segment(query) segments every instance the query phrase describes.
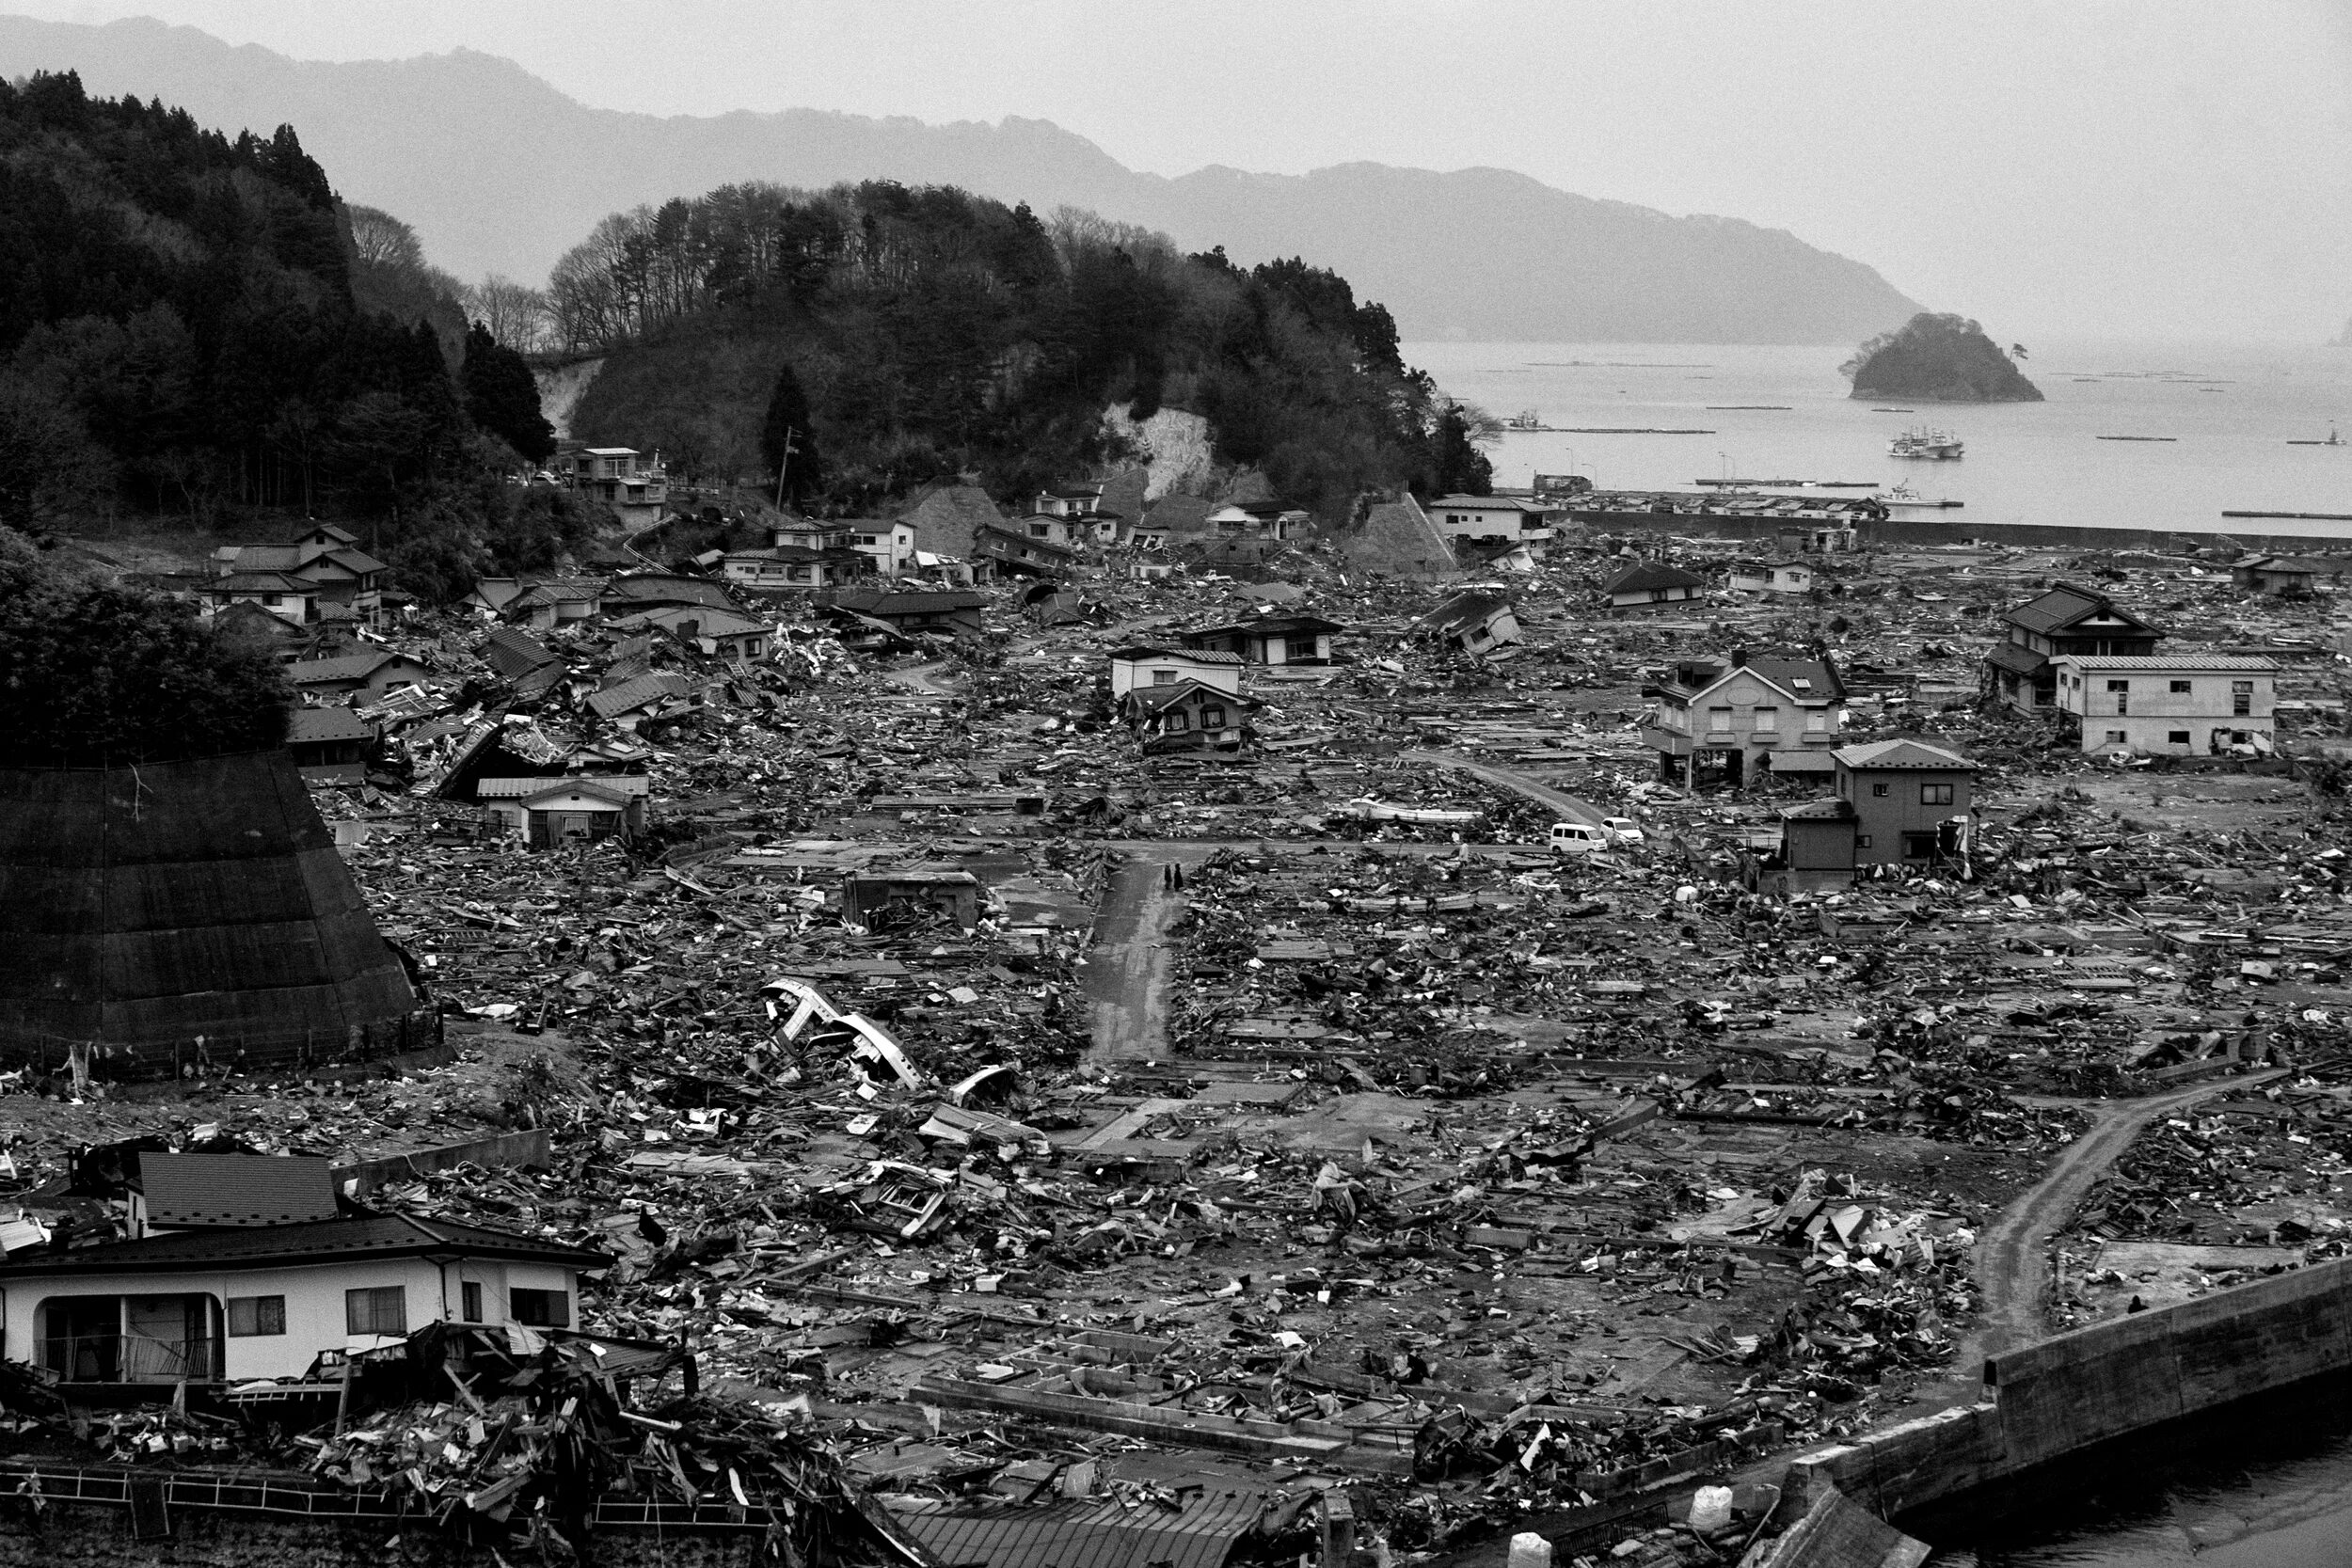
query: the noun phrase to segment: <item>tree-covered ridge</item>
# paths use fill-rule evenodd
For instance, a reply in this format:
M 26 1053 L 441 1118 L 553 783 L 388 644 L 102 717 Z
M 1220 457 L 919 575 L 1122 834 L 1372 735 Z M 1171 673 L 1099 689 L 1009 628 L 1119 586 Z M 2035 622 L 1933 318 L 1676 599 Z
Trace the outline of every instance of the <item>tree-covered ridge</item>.
M 1263 467 L 1283 495 L 1342 517 L 1361 490 L 1464 488 L 1476 475 L 1439 469 L 1449 407 L 1425 376 L 1402 364 L 1392 320 L 1333 273 L 1293 260 L 1241 270 L 1217 251 L 1185 257 L 1163 237 L 1065 209 L 1051 220 L 955 189 L 873 182 L 815 193 L 748 183 L 608 217 L 553 270 L 546 301 L 553 338 L 574 352 L 603 352 L 607 365 L 574 414 L 575 432 L 591 441 L 660 448 L 688 474 L 733 475 L 761 466 L 761 426 L 781 370 L 793 369 L 826 463 L 822 504 L 856 511 L 928 480 L 976 469 L 999 495 L 1014 496 L 1071 476 L 1109 455 L 1101 416 L 1107 404 L 1129 404 L 1138 419 L 1168 405 L 1206 415 L 1226 462 Z
M 335 516 L 366 523 L 362 537 L 400 570 L 404 585 L 436 598 L 465 592 L 476 568 L 538 569 L 590 531 L 593 520 L 570 499 L 501 483 L 501 475 L 552 450 L 528 368 L 513 348 L 468 326 L 453 280 L 426 266 L 405 223 L 373 210 L 344 208 L 292 128 L 230 138 L 159 103 L 90 99 L 72 73 L 0 84 L 0 525 L 49 530 L 129 512 L 217 525 L 233 516 L 263 538 L 278 529 L 271 515 Z

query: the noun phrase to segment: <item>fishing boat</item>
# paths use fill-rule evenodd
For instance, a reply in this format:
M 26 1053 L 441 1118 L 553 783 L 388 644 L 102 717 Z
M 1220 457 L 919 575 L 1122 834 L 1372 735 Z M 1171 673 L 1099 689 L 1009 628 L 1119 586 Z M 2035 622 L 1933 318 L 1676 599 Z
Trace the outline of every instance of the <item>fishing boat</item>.
M 2324 440 L 2316 439 L 2291 439 L 2286 443 L 2292 445 L 2337 447 L 2351 445 L 2341 438 L 2335 427 L 2331 425 L 2328 437 Z
M 1543 428 L 1539 415 L 1535 410 L 1528 409 L 1509 417 L 1502 421 L 1506 429 L 1524 432 L 1540 432 Z
M 1923 426 L 1904 431 L 1891 440 L 1888 449 L 1890 456 L 1908 459 L 1947 460 L 1962 458 L 1964 453 L 1964 443 L 1955 436 Z

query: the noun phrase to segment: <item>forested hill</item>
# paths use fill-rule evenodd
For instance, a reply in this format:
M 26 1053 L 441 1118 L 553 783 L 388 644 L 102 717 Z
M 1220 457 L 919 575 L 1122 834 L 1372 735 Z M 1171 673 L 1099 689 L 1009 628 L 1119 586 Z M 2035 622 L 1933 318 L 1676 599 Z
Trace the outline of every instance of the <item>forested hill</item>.
M 92 99 L 70 72 L 0 84 L 0 524 L 40 532 L 120 517 L 237 527 L 269 539 L 304 515 L 345 517 L 422 593 L 444 594 L 523 536 L 537 541 L 520 554 L 551 557 L 551 535 L 577 535 L 583 522 L 543 495 L 525 505 L 500 476 L 552 447 L 520 355 L 474 331 L 396 218 L 361 209 L 370 245 L 356 245 L 348 210 L 292 128 L 230 136 L 156 101 Z
M 1279 493 L 1337 523 L 1364 490 L 1483 488 L 1484 470 L 1459 413 L 1401 358 L 1392 317 L 1333 273 L 1292 259 L 1242 270 L 1216 250 L 1185 256 L 1162 236 L 1065 211 L 1053 220 L 955 189 L 872 182 L 815 193 L 743 184 L 607 218 L 556 265 L 546 300 L 556 340 L 575 352 L 604 351 L 605 366 L 572 414 L 573 434 L 593 443 L 660 448 L 676 470 L 720 478 L 774 466 L 775 441 L 761 445 L 769 415 L 815 436 L 792 459 L 792 488 L 818 510 L 856 513 L 923 482 L 975 470 L 1000 498 L 1022 497 L 1111 456 L 1102 417 L 1106 404 L 1129 404 L 1137 419 L 1168 405 L 1206 417 L 1225 464 L 1263 468 Z
M 1864 262 L 1827 252 L 1788 232 L 1733 217 L 1684 216 L 1572 194 L 1498 168 L 1432 171 L 1358 163 L 1291 176 L 1212 166 L 1170 179 L 1128 168 L 1092 141 L 1040 119 L 936 124 L 804 110 L 664 117 L 594 109 L 508 61 L 469 50 L 395 61 L 307 62 L 140 18 L 97 26 L 0 17 L 0 74 L 73 67 L 107 91 L 161 92 L 220 122 L 298 125 L 350 197 L 397 211 L 415 224 L 437 261 L 470 278 L 490 271 L 533 278 L 605 211 L 753 178 L 820 189 L 838 182 L 888 178 L 909 185 L 949 184 L 1047 213 L 1069 204 L 1170 233 L 1188 250 L 1220 245 L 1245 264 L 1299 253 L 1389 305 L 1406 339 L 1457 336 L 1492 341 L 1846 343 L 1896 325 L 1921 309 Z

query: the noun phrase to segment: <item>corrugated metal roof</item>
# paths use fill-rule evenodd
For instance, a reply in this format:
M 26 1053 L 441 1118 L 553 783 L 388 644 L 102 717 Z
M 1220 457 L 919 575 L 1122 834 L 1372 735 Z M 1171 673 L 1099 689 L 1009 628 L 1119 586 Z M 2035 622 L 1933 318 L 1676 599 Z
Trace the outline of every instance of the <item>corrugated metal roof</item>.
M 1851 769 L 1875 768 L 1975 769 L 1979 765 L 1958 753 L 1914 740 L 1897 739 L 1840 749 L 1833 753 L 1837 761 Z
M 649 796 L 651 781 L 646 775 L 575 775 L 481 779 L 475 785 L 476 800 L 520 799 L 546 792 L 555 787 L 569 784 L 592 784 L 603 791 L 631 798 Z
M 891 1517 L 945 1568 L 1222 1568 L 1233 1546 L 1254 1528 L 1264 1502 L 1257 1492 L 1221 1489 L 1206 1494 L 1179 1513 L 1147 1504 L 1130 1510 L 1115 1498 L 1060 1500 L 1043 1507 L 1009 1507 L 982 1512 L 961 1509 L 930 1513 L 892 1511 Z
M 294 707 L 289 711 L 288 744 L 322 743 L 339 740 L 371 738 L 374 733 L 373 727 L 349 707 Z
M 336 1207 L 328 1160 L 225 1154 L 183 1154 L 146 1152 L 140 1155 L 140 1181 L 151 1225 L 167 1227 L 244 1227 L 274 1226 L 334 1218 Z
M 593 694 L 587 699 L 589 706 L 600 717 L 609 719 L 662 699 L 682 696 L 691 689 L 691 684 L 682 674 L 661 672 L 641 675 Z
M 2272 659 L 2257 657 L 2208 657 L 2148 656 L 2134 657 L 2117 656 L 2090 657 L 2060 655 L 2052 657 L 2052 663 L 2071 663 L 2087 672 L 2134 672 L 2185 674 L 2200 673 L 2276 673 L 2280 667 Z

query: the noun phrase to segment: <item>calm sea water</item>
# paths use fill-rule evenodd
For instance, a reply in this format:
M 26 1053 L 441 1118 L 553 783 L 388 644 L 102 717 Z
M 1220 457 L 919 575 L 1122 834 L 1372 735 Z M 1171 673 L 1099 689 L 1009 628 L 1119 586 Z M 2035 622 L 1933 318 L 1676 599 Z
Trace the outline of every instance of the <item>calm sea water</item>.
M 1700 478 L 1908 482 L 1923 495 L 1964 501 L 1947 521 L 2352 535 L 2352 523 L 2224 522 L 2224 509 L 2352 514 L 2352 349 L 2052 341 L 2031 343 L 2024 368 L 2048 400 L 2041 404 L 1909 404 L 1915 413 L 1878 412 L 1886 400 L 1853 401 L 1836 368 L 1850 351 L 1838 347 L 1411 342 L 1406 359 L 1429 372 L 1445 391 L 1504 417 L 1533 409 L 1548 426 L 1700 427 L 1713 434 L 1687 436 L 1509 434 L 1490 452 L 1499 484 L 1524 485 L 1534 472 L 1583 474 L 1603 489 L 1692 488 Z M 1967 442 L 1965 458 L 1938 464 L 1889 458 L 1888 439 L 1923 422 L 1951 431 Z M 2325 439 L 2333 424 L 2348 444 L 2336 448 L 2290 446 L 2290 439 Z M 2169 436 L 2163 442 L 2101 441 L 2100 436 Z
M 2352 1381 L 2335 1379 L 2249 1403 L 2221 1418 L 2179 1426 L 2040 1478 L 2031 1492 L 1968 1499 L 1942 1512 L 1902 1521 L 1904 1528 L 1939 1547 L 1928 1568 L 2170 1568 L 2194 1561 L 2201 1568 L 2343 1568 L 2352 1561 Z

